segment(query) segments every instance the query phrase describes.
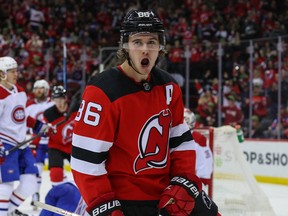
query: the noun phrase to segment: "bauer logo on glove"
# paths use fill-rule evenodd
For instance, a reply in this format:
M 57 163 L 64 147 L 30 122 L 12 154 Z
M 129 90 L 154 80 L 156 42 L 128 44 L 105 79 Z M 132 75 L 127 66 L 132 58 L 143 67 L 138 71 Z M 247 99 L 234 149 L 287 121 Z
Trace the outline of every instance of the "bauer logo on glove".
M 187 192 L 191 192 L 195 199 L 196 198 L 200 195 L 198 194 L 200 194 L 198 189 L 194 183 L 182 177 L 179 177 L 177 176 L 173 178 L 172 179 L 170 183 L 173 184 L 175 184 L 183 186 L 189 191 Z
M 158 206 L 161 214 L 165 215 L 190 216 L 190 215 L 197 216 L 214 216 L 219 215 L 217 206 L 208 196 L 202 189 L 202 184 L 200 180 L 197 176 L 189 176 L 189 178 L 179 177 L 181 176 L 177 176 L 171 179 L 170 184 L 163 192 L 160 198 Z

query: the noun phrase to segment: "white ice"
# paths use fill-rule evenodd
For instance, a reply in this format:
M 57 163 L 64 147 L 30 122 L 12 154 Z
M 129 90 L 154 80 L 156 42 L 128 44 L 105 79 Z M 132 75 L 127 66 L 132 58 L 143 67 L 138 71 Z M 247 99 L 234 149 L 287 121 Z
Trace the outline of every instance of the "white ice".
M 259 183 L 262 189 L 268 197 L 271 204 L 277 216 L 288 216 L 288 185 L 271 184 L 265 183 Z M 41 187 L 40 196 L 40 202 L 45 202 L 44 200 L 45 198 L 45 194 L 50 190 L 51 186 L 49 179 L 49 173 L 48 171 L 44 171 L 42 176 L 43 182 Z M 37 211 L 33 211 L 33 207 L 30 205 L 31 201 L 31 200 L 30 196 L 20 207 L 20 211 L 21 211 L 28 214 L 32 216 L 36 216 L 39 215 L 40 209 Z M 70 180 L 71 178 L 71 173 L 67 171 L 67 175 Z M 221 216 L 225 216 L 227 215 L 223 215 Z

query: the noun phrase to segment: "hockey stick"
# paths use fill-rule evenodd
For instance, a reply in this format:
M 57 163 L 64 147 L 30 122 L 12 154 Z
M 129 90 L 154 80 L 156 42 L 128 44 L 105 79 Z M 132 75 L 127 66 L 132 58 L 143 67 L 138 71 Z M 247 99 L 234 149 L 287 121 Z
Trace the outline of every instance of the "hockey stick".
M 19 143 L 15 146 L 10 149 L 5 151 L 5 155 L 7 156 L 8 155 L 12 152 L 16 150 L 30 142 L 37 138 L 41 137 L 44 133 L 45 132 L 43 132 L 38 134 L 34 136 L 33 136 L 30 138 L 20 143 Z M 67 121 L 66 118 L 62 120 L 53 126 L 55 126 L 57 129 L 57 125 L 58 126 Z
M 81 89 L 80 89 L 72 96 L 70 105 L 68 111 L 64 114 L 65 118 L 59 122 L 58 122 L 53 126 L 56 128 L 60 125 L 66 122 L 70 118 L 71 114 L 72 113 L 74 109 L 77 104 L 79 97 L 81 94 Z M 30 142 L 37 138 L 42 136 L 45 133 L 43 132 L 42 132 L 22 142 L 10 149 L 5 151 L 5 155 L 7 156 L 8 155 L 12 152 L 16 150 Z
M 63 215 L 68 216 L 80 216 L 80 215 L 68 211 L 51 205 L 36 201 L 33 201 L 32 204 L 33 205 L 38 207 L 49 211 L 52 212 Z
M 18 143 L 18 145 L 13 147 L 10 149 L 5 151 L 5 156 L 7 156 L 12 152 L 16 150 L 30 142 L 37 138 L 42 136 L 44 133 L 40 133 L 20 143 Z
M 168 201 L 163 207 L 164 208 L 168 205 L 174 204 L 175 202 L 174 198 L 170 198 Z

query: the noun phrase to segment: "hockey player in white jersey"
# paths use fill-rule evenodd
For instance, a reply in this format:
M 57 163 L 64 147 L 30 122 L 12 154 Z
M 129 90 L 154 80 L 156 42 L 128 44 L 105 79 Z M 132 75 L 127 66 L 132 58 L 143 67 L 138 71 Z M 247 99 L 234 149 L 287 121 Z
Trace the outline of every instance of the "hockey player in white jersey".
M 37 184 L 36 175 L 39 171 L 35 165 L 35 159 L 32 154 L 31 149 L 24 146 L 11 152 L 7 156 L 6 152 L 18 145 L 26 139 L 27 126 L 33 128 L 34 132 L 44 134 L 53 132 L 53 127 L 46 124 L 27 115 L 26 108 L 27 96 L 23 88 L 18 85 L 17 82 L 19 72 L 17 70 L 17 62 L 12 58 L 8 56 L 4 57 L 0 57 L 0 139 L 4 146 L 0 148 L 1 165 L 0 166 L 0 216 L 15 215 L 25 215 L 18 211 L 17 208 L 26 198 L 36 192 Z M 20 182 L 16 189 L 14 189 L 14 182 L 20 180 Z
M 194 139 L 197 144 L 195 147 L 196 153 L 196 174 L 201 180 L 204 185 L 209 185 L 211 181 L 211 177 L 213 169 L 213 157 L 212 152 L 207 142 L 207 140 L 205 136 L 198 132 L 192 129 L 194 129 L 195 128 L 196 118 L 194 114 L 190 109 L 186 108 L 184 108 L 184 119 L 189 126 L 191 132 Z
M 49 108 L 55 104 L 51 99 L 49 96 L 49 92 L 50 88 L 49 83 L 45 80 L 46 79 L 36 80 L 33 86 L 33 90 L 34 98 L 30 99 L 27 103 L 27 115 L 29 115 L 34 118 L 40 121 L 43 121 L 43 114 L 45 110 Z M 30 145 L 30 146 L 35 153 L 36 163 L 39 173 L 37 177 L 37 191 L 32 197 L 32 201 L 39 201 L 40 197 L 39 195 L 40 187 L 42 182 L 41 175 L 42 174 L 45 160 L 48 150 L 48 137 L 44 136 L 43 136 L 42 137 L 38 139 L 34 139 Z M 32 129 L 29 129 L 31 135 L 35 136 Z M 38 207 L 34 207 L 35 210 Z

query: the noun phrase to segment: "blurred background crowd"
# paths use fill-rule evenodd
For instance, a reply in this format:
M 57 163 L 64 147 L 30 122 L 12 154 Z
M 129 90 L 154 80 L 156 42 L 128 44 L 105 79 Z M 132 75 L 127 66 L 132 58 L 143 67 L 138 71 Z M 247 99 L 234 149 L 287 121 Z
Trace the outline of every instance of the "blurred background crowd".
M 32 89 L 34 81 L 44 78 L 52 85 L 63 83 L 63 72 L 66 72 L 68 91 L 72 92 L 83 86 L 89 77 L 99 72 L 101 63 L 116 49 L 106 52 L 102 52 L 105 47 L 118 47 L 120 24 L 127 11 L 134 8 L 153 9 L 162 19 L 167 30 L 167 54 L 159 63 L 162 68 L 173 74 L 187 96 L 187 89 L 184 84 L 189 85 L 189 108 L 196 114 L 198 127 L 219 126 L 217 110 L 221 109 L 221 125 L 242 125 L 245 137 L 262 138 L 288 138 L 288 56 L 286 43 L 288 36 L 288 0 L 282 0 L 144 0 L 140 1 L 134 0 L 129 1 L 119 0 L 0 0 L 0 56 L 13 56 L 19 62 L 20 78 L 19 83 L 25 88 L 28 95 L 33 98 Z M 63 43 L 67 45 L 67 61 L 63 61 Z M 253 40 L 253 56 L 249 55 L 249 48 Z M 187 71 L 187 59 L 189 63 L 189 80 L 185 79 Z M 219 54 L 219 44 L 224 52 Z M 219 69 L 219 55 L 222 63 Z M 116 64 L 112 59 L 107 63 Z M 219 80 L 219 70 L 223 79 Z M 280 109 L 280 118 L 276 115 Z M 219 90 L 221 99 L 219 107 Z M 252 105 L 252 116 L 249 112 Z M 252 90 L 252 97 L 248 95 Z M 279 104 L 279 90 L 281 101 Z M 251 79 L 253 87 L 250 88 Z

